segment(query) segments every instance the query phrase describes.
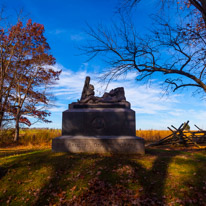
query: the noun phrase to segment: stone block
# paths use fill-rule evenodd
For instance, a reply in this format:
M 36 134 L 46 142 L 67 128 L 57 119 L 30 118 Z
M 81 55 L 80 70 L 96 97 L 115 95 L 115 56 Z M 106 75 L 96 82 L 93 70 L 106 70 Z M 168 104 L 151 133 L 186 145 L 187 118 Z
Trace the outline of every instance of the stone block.
M 61 137 L 54 138 L 52 142 L 52 150 L 56 152 L 61 152 L 80 153 L 102 153 L 123 154 L 144 154 L 145 152 L 144 143 L 144 139 L 134 136 L 59 136 Z
M 135 125 L 135 113 L 133 110 L 126 108 L 86 108 L 84 109 L 70 109 L 63 112 L 62 127 L 62 136 L 69 135 L 73 136 L 77 135 L 94 136 L 136 136 Z

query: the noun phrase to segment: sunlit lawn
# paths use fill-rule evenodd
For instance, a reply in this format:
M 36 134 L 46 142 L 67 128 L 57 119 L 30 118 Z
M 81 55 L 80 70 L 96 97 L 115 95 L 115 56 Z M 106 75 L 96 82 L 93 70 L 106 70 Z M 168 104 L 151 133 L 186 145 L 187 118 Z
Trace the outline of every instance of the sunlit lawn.
M 0 205 L 90 205 L 164 205 L 206 205 L 206 151 L 187 151 L 152 149 L 148 149 L 145 156 L 136 155 L 130 156 L 120 155 L 122 156 L 104 155 L 81 154 L 53 153 L 50 148 L 18 148 L 0 149 Z

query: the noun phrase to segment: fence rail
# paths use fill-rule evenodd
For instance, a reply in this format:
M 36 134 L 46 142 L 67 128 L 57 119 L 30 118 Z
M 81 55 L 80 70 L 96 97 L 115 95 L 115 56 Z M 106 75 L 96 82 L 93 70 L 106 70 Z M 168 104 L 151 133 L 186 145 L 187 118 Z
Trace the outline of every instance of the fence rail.
M 193 125 L 199 130 L 195 131 L 187 131 L 186 128 L 188 127 L 189 121 L 185 122 L 187 123 L 182 123 L 177 129 L 175 126 L 171 125 L 172 126 L 167 128 L 173 133 L 161 139 L 160 140 L 148 145 L 149 146 L 169 145 L 185 145 L 185 146 L 189 145 L 193 145 L 199 147 L 200 147 L 199 144 L 202 143 L 206 142 L 206 131 L 200 128 L 196 125 Z

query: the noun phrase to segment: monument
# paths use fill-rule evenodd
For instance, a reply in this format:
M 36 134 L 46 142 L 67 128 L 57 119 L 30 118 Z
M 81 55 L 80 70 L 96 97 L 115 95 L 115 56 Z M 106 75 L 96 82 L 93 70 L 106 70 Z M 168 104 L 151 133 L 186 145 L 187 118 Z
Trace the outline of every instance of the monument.
M 52 150 L 56 152 L 66 152 L 79 153 L 83 152 L 90 153 L 104 153 L 127 154 L 145 154 L 144 139 L 136 137 L 135 118 L 135 112 L 130 107 L 130 103 L 126 100 L 123 86 L 111 90 L 108 94 L 106 91 L 102 97 L 96 97 L 94 91 L 94 86 L 90 82 L 90 77 L 86 77 L 85 82 L 80 100 L 69 105 L 69 109 L 63 112 L 62 123 L 62 136 L 52 139 Z

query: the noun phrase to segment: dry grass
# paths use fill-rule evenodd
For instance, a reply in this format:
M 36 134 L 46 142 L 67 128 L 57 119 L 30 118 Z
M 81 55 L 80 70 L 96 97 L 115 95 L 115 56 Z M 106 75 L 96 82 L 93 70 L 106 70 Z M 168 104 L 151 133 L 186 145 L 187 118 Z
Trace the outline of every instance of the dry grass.
M 37 145 L 43 145 L 41 144 L 48 145 L 48 144 L 50 145 L 53 138 L 60 136 L 61 136 L 61 130 L 59 129 L 29 129 L 21 131 L 20 139 L 20 143 L 22 143 L 24 145 L 32 144 L 32 145 L 36 144 Z
M 18 145 L 26 145 L 24 146 L 31 145 L 40 145 L 44 146 L 51 145 L 51 143 L 52 139 L 56 137 L 61 136 L 61 130 L 59 129 L 25 129 L 20 131 L 20 136 L 19 140 Z M 13 130 L 5 130 L 4 132 L 3 130 L 0 136 L 0 147 L 7 146 L 11 146 L 15 143 L 13 142 L 14 134 Z
M 136 132 L 136 136 L 138 136 L 144 138 L 146 142 L 152 142 L 157 141 L 171 134 L 171 131 L 165 130 L 154 130 L 150 129 L 152 130 L 137 130 Z
M 20 137 L 19 144 L 22 145 L 51 145 L 51 140 L 56 137 L 61 135 L 61 129 L 26 129 L 20 131 Z M 152 130 L 137 130 L 136 133 L 137 136 L 144 138 L 147 143 L 157 141 L 171 134 L 171 132 L 167 130 L 154 130 L 150 129 Z M 4 131 L 0 136 L 0 146 L 11 145 L 13 141 L 14 132 L 11 130 L 7 130 L 9 131 Z

